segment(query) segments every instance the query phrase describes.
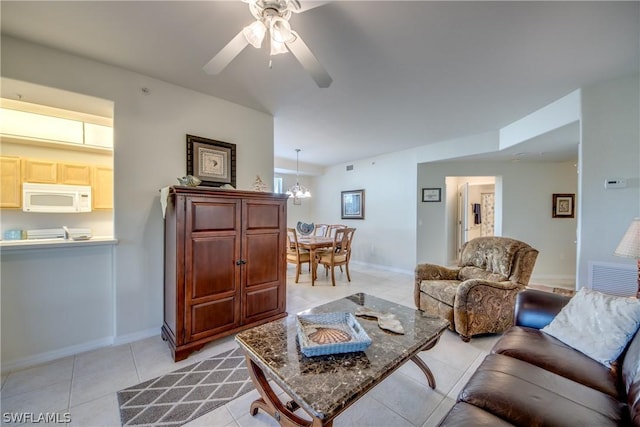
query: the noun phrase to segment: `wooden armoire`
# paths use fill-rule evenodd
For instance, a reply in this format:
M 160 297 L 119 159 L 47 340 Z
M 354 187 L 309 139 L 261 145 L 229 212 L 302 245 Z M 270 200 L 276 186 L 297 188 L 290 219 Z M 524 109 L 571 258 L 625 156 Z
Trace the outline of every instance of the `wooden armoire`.
M 212 187 L 192 187 L 174 186 L 169 189 L 165 218 L 164 322 L 161 335 L 169 344 L 175 361 L 183 360 L 192 352 L 200 349 L 208 342 L 253 326 L 286 316 L 286 195 L 278 194 L 220 189 Z

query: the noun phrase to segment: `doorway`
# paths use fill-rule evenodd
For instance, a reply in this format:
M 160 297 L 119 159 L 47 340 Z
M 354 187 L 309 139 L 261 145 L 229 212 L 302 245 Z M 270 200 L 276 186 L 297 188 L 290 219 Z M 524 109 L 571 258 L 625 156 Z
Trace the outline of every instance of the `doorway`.
M 480 177 L 457 177 L 457 199 L 456 240 L 456 255 L 459 255 L 464 243 L 476 237 L 493 236 L 495 233 L 495 225 L 496 217 L 495 213 L 496 205 L 495 189 L 496 177 L 486 176 Z

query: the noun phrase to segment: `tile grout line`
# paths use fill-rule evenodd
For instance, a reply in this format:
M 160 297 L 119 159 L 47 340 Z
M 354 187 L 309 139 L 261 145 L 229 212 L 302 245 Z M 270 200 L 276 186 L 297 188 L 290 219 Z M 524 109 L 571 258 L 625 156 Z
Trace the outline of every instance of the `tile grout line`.
M 128 345 L 131 353 L 132 358 L 138 379 L 138 383 L 139 383 L 143 382 L 141 376 L 140 372 L 138 368 L 138 363 L 136 357 L 135 352 L 133 348 L 133 344 L 129 343 Z M 118 391 L 120 390 L 116 390 L 116 394 Z
M 67 410 L 70 414 L 71 412 L 71 404 L 72 392 L 74 384 L 76 377 L 76 371 L 77 355 L 73 355 L 73 362 L 71 375 L 71 379 L 69 385 L 69 391 L 67 399 Z

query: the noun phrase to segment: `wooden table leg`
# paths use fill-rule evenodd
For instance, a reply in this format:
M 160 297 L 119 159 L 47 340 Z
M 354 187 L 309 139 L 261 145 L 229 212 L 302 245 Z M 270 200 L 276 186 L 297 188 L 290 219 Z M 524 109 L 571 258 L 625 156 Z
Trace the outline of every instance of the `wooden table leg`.
M 421 370 L 427 378 L 429 386 L 433 389 L 437 388 L 436 387 L 436 383 L 435 378 L 432 372 L 425 362 L 420 358 L 418 354 L 417 354 L 410 358 Z M 440 336 L 439 336 L 434 339 L 430 341 L 423 346 L 420 351 L 425 351 L 430 349 L 434 347 L 438 343 Z
M 429 385 L 432 389 L 436 389 L 436 383 L 433 374 L 430 369 L 422 359 L 417 355 L 414 356 L 410 358 L 421 370 L 425 375 L 427 378 Z
M 324 423 L 319 419 L 315 417 L 311 421 L 301 418 L 292 412 L 300 407 L 294 402 L 289 402 L 285 405 L 280 400 L 271 387 L 262 369 L 251 360 L 252 359 L 245 354 L 246 363 L 251 378 L 254 385 L 262 397 L 256 400 L 251 404 L 250 411 L 251 415 L 255 416 L 260 408 L 274 418 L 281 426 L 294 427 L 332 427 L 332 420 Z
M 317 267 L 315 257 L 315 249 L 311 248 L 310 251 L 310 258 L 312 265 L 311 271 L 312 286 L 314 286 L 315 280 L 316 279 Z

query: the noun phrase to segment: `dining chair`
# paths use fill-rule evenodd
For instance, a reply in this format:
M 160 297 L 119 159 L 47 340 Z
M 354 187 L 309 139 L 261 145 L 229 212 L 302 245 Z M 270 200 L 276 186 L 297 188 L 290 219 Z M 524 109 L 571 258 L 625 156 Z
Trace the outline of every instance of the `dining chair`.
M 316 224 L 314 229 L 312 235 L 318 237 L 323 237 L 327 235 L 327 232 L 329 228 L 329 225 L 325 224 Z
M 351 245 L 354 233 L 355 233 L 355 228 L 339 228 L 335 230 L 333 245 L 329 250 L 317 252 L 316 257 L 315 268 L 321 263 L 325 268 L 325 274 L 328 275 L 329 268 L 331 271 L 332 286 L 335 286 L 335 268 L 344 266 L 348 281 L 350 282 L 349 262 L 351 254 Z
M 297 232 L 295 228 L 287 228 L 287 233 L 288 241 L 286 257 L 287 263 L 296 264 L 296 274 L 295 283 L 298 283 L 302 264 L 307 263 L 311 271 L 311 260 L 309 251 L 306 250 L 299 247 L 298 243 Z
M 328 228 L 326 236 L 328 237 L 332 237 L 333 238 L 336 232 L 336 230 L 341 229 L 347 228 L 347 226 L 346 225 L 336 224 L 332 224 L 334 225 L 329 225 Z

